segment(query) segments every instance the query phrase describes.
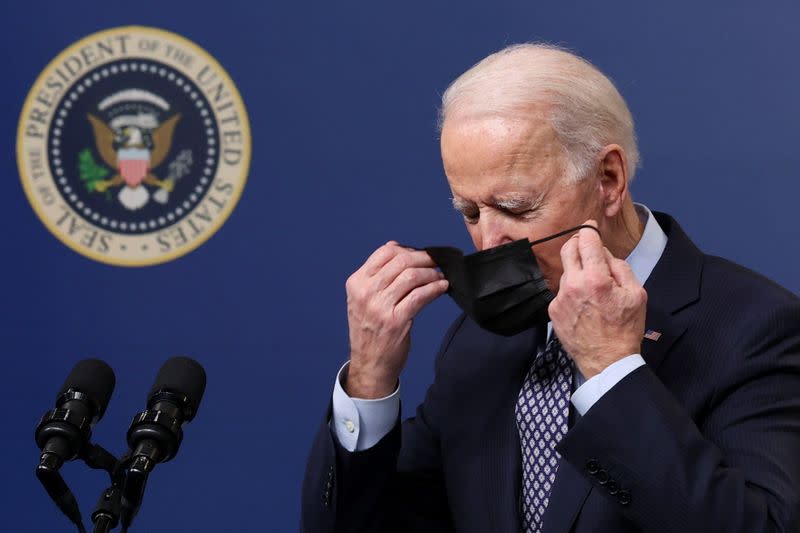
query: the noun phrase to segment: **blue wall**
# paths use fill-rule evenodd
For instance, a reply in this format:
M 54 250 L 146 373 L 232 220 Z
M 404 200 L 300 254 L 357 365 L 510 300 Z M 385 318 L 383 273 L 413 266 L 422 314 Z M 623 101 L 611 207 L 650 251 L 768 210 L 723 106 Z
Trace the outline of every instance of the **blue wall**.
M 336 369 L 348 355 L 343 282 L 374 248 L 392 238 L 406 243 L 470 246 L 460 219 L 450 208 L 434 127 L 438 97 L 451 79 L 489 52 L 514 42 L 539 39 L 565 44 L 589 58 L 616 81 L 636 117 L 644 164 L 633 187 L 635 199 L 674 215 L 702 248 L 756 269 L 798 293 L 800 287 L 797 213 L 800 115 L 799 4 L 788 2 L 633 2 L 520 1 L 448 2 L 260 2 L 195 0 L 167 2 L 7 2 L 0 7 L 2 68 L 0 217 L 2 290 L 0 324 L 5 405 L 2 439 L 3 496 L 0 500 L 0 530 L 50 533 L 69 529 L 33 476 L 38 454 L 32 432 L 73 363 L 86 356 L 102 357 L 114 367 L 119 384 L 105 418 L 95 429 L 96 441 L 121 454 L 129 419 L 144 406 L 146 393 L 162 360 L 179 353 L 194 356 L 207 368 L 209 384 L 197 419 L 188 427 L 178 458 L 156 469 L 134 531 L 296 531 L 305 454 L 327 403 Z M 201 248 L 167 265 L 136 269 L 113 267 L 91 261 L 65 248 L 41 225 L 22 192 L 14 157 L 16 125 L 27 90 L 44 66 L 67 45 L 97 30 L 128 24 L 152 25 L 182 34 L 206 49 L 228 70 L 244 97 L 252 122 L 254 155 L 245 194 L 228 222 Z M 403 381 L 404 411 L 409 414 L 432 377 L 432 356 L 444 328 L 457 313 L 454 304 L 442 298 L 422 313 L 415 327 L 412 354 Z M 103 474 L 73 463 L 63 469 L 88 516 L 106 482 Z

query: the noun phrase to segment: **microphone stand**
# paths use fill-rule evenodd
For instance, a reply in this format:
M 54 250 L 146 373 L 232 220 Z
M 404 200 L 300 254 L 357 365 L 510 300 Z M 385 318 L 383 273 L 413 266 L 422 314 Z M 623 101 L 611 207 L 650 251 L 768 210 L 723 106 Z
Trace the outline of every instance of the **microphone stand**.
M 94 511 L 91 516 L 94 526 L 93 533 L 107 533 L 121 524 L 123 533 L 127 531 L 137 513 L 143 497 L 148 476 L 154 464 L 146 458 L 141 456 L 133 457 L 130 452 L 118 460 L 113 470 L 109 472 L 112 478 L 112 484 L 101 495 Z
M 119 525 L 120 503 L 120 486 L 113 482 L 112 486 L 106 489 L 101 496 L 94 511 L 91 516 L 94 526 L 93 533 L 107 533 Z
M 128 460 L 127 455 L 118 460 L 103 450 L 107 455 L 95 463 L 98 467 L 107 471 L 111 479 L 111 486 L 103 491 L 91 516 L 94 527 L 93 533 L 108 533 L 119 525 L 121 502 L 121 489 Z M 91 468 L 93 466 L 87 462 Z
M 119 494 L 119 487 L 113 485 L 103 491 L 92 515 L 92 522 L 94 525 L 94 533 L 107 533 L 119 525 L 119 507 L 120 503 Z

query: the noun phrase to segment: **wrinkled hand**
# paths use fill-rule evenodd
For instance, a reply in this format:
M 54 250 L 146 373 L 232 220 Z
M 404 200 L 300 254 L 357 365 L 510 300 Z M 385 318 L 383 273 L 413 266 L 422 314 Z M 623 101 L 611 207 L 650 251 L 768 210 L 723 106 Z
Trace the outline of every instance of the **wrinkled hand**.
M 435 264 L 426 252 L 406 249 L 391 241 L 375 251 L 361 267 L 346 282 L 350 348 L 350 360 L 346 388 L 349 396 L 367 399 L 384 397 L 392 393 L 402 370 L 407 360 L 410 346 L 410 331 L 413 319 L 423 307 L 447 290 L 448 283 L 436 269 Z
M 640 352 L 645 323 L 647 294 L 625 261 L 615 258 L 603 245 L 596 231 L 584 228 L 565 243 L 561 250 L 563 272 L 557 297 L 550 303 L 549 312 L 555 332 L 564 347 L 573 359 L 584 377 L 588 379 L 598 374 L 611 364 L 629 355 Z M 589 220 L 584 224 L 596 226 L 596 222 Z

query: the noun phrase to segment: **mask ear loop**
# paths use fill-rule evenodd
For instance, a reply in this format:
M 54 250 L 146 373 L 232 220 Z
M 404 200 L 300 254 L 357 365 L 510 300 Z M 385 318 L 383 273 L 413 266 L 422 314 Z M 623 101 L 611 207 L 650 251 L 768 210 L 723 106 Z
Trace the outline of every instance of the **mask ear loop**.
M 541 243 L 572 233 L 581 229 L 586 228 L 592 229 L 597 232 L 602 239 L 602 235 L 599 230 L 599 229 L 594 226 L 588 225 L 580 225 L 575 227 L 567 229 L 557 233 L 532 242 L 530 242 L 529 246 L 534 246 Z M 410 249 L 416 251 L 424 251 L 424 248 L 420 248 L 408 245 L 398 243 L 399 246 L 405 248 Z
M 530 243 L 531 247 L 538 244 L 572 233 L 581 229 L 586 228 L 592 229 L 597 232 L 602 239 L 602 236 L 598 228 L 594 226 L 588 225 L 581 225 L 556 233 L 556 234 L 539 239 Z

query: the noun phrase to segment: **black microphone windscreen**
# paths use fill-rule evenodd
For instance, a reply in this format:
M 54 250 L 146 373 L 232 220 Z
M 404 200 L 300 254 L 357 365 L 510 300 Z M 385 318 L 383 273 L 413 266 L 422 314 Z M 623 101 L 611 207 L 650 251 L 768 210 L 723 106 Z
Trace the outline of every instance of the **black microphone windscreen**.
M 191 419 L 197 411 L 206 386 L 206 375 L 202 366 L 196 361 L 187 357 L 174 357 L 167 360 L 161 367 L 148 396 L 148 400 L 159 391 L 166 390 L 182 394 L 188 398 L 188 403 L 191 409 Z
M 98 410 L 97 417 L 101 418 L 106 410 L 115 386 L 115 376 L 113 371 L 107 363 L 97 359 L 84 359 L 75 364 L 58 393 L 56 401 L 71 388 L 87 395 L 95 405 Z

